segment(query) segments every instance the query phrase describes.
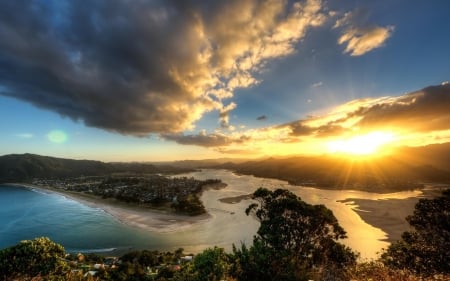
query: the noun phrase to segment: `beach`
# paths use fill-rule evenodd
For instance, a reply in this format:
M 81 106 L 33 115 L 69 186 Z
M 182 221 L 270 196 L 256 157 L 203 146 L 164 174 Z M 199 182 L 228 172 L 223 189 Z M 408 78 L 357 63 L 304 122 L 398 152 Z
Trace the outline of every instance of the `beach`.
M 62 190 L 48 187 L 45 187 L 22 183 L 7 183 L 10 185 L 19 186 L 46 193 L 51 193 L 58 194 L 67 198 L 81 203 L 90 207 L 100 209 L 114 217 L 117 220 L 129 226 L 152 232 L 163 233 L 179 231 L 187 229 L 193 226 L 207 222 L 213 217 L 209 214 L 204 214 L 196 216 L 191 216 L 172 213 L 168 211 L 152 209 L 151 208 L 138 206 L 120 202 L 116 200 L 106 200 L 87 194 Z

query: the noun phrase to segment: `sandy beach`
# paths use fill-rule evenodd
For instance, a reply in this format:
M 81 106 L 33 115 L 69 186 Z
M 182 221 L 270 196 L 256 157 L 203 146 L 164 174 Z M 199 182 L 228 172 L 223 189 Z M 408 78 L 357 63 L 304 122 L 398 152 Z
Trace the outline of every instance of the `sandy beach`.
M 160 233 L 174 232 L 186 229 L 198 224 L 201 224 L 206 222 L 213 217 L 209 214 L 205 214 L 197 216 L 192 216 L 176 214 L 166 211 L 151 209 L 147 207 L 134 206 L 130 204 L 110 200 L 106 200 L 82 193 L 72 192 L 47 187 L 43 187 L 30 184 L 16 183 L 8 183 L 8 185 L 13 185 L 27 188 L 37 190 L 41 192 L 55 193 L 93 208 L 98 208 L 113 216 L 117 220 L 129 226 L 136 227 L 148 231 Z

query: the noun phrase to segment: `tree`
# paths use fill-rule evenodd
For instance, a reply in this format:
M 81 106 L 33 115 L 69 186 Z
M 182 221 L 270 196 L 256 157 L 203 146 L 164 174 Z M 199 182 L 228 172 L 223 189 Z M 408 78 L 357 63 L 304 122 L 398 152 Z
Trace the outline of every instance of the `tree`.
M 207 248 L 201 253 L 195 256 L 193 262 L 183 268 L 183 270 L 174 276 L 174 280 L 179 281 L 215 281 L 224 280 L 228 274 L 229 268 L 229 256 L 225 253 L 223 248 L 213 247 L 215 248 Z
M 247 215 L 252 214 L 260 221 L 261 225 L 254 239 L 253 244 L 249 249 L 244 245 L 239 249 L 234 248 L 236 278 L 243 280 L 307 280 L 314 271 L 321 270 L 341 269 L 348 265 L 356 263 L 356 255 L 347 247 L 337 242 L 338 240 L 346 237 L 346 232 L 338 223 L 331 210 L 322 205 L 309 205 L 290 191 L 279 189 L 272 191 L 260 187 L 253 195 L 253 198 L 259 202 L 250 205 L 246 211 Z
M 412 231 L 403 232 L 401 239 L 389 247 L 382 256 L 382 261 L 387 265 L 396 268 L 406 268 L 422 275 L 431 275 L 437 273 L 450 273 L 450 188 L 442 193 L 442 196 L 432 199 L 420 199 L 416 205 L 413 215 L 406 218 L 409 224 L 413 227 Z
M 68 267 L 67 263 L 62 259 L 65 257 L 65 250 L 62 246 L 45 237 L 42 237 L 31 240 L 25 240 L 14 246 L 0 251 L 0 276 L 5 280 L 13 279 L 17 276 L 25 276 L 32 277 L 36 276 L 63 275 Z

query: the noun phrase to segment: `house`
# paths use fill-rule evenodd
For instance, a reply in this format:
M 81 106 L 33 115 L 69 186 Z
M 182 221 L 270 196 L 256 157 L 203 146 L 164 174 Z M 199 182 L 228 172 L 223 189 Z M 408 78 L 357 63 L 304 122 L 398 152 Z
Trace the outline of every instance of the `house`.
M 84 274 L 85 279 L 87 276 L 93 276 L 91 277 L 96 276 L 94 275 L 98 272 L 96 271 L 89 271 Z

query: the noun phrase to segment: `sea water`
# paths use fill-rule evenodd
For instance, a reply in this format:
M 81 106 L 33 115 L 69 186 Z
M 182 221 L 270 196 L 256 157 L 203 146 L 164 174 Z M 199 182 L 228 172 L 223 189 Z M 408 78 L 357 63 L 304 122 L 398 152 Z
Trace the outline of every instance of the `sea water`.
M 68 252 L 92 252 L 110 254 L 121 254 L 135 249 L 166 250 L 174 250 L 182 247 L 187 252 L 197 253 L 208 247 L 219 246 L 231 250 L 232 244 L 240 245 L 241 242 L 251 243 L 251 239 L 256 232 L 258 224 L 255 220 L 244 215 L 244 204 L 241 208 L 242 212 L 231 218 L 232 224 L 223 223 L 223 218 L 231 217 L 230 213 L 217 208 L 210 210 L 212 218 L 206 223 L 178 231 L 166 233 L 155 233 L 142 230 L 138 228 L 127 226 L 99 208 L 93 208 L 58 194 L 12 185 L 0 185 L 0 249 L 12 246 L 22 241 L 44 236 L 63 245 Z M 246 226 L 238 228 L 239 225 Z
M 15 186 L 1 185 L 0 190 L 0 248 L 8 247 L 24 240 L 45 236 L 65 246 L 66 250 L 70 252 L 97 252 L 128 249 L 144 244 L 151 245 L 156 239 L 148 234 L 138 230 L 129 228 L 118 222 L 108 214 L 99 209 L 89 207 L 60 195 Z

